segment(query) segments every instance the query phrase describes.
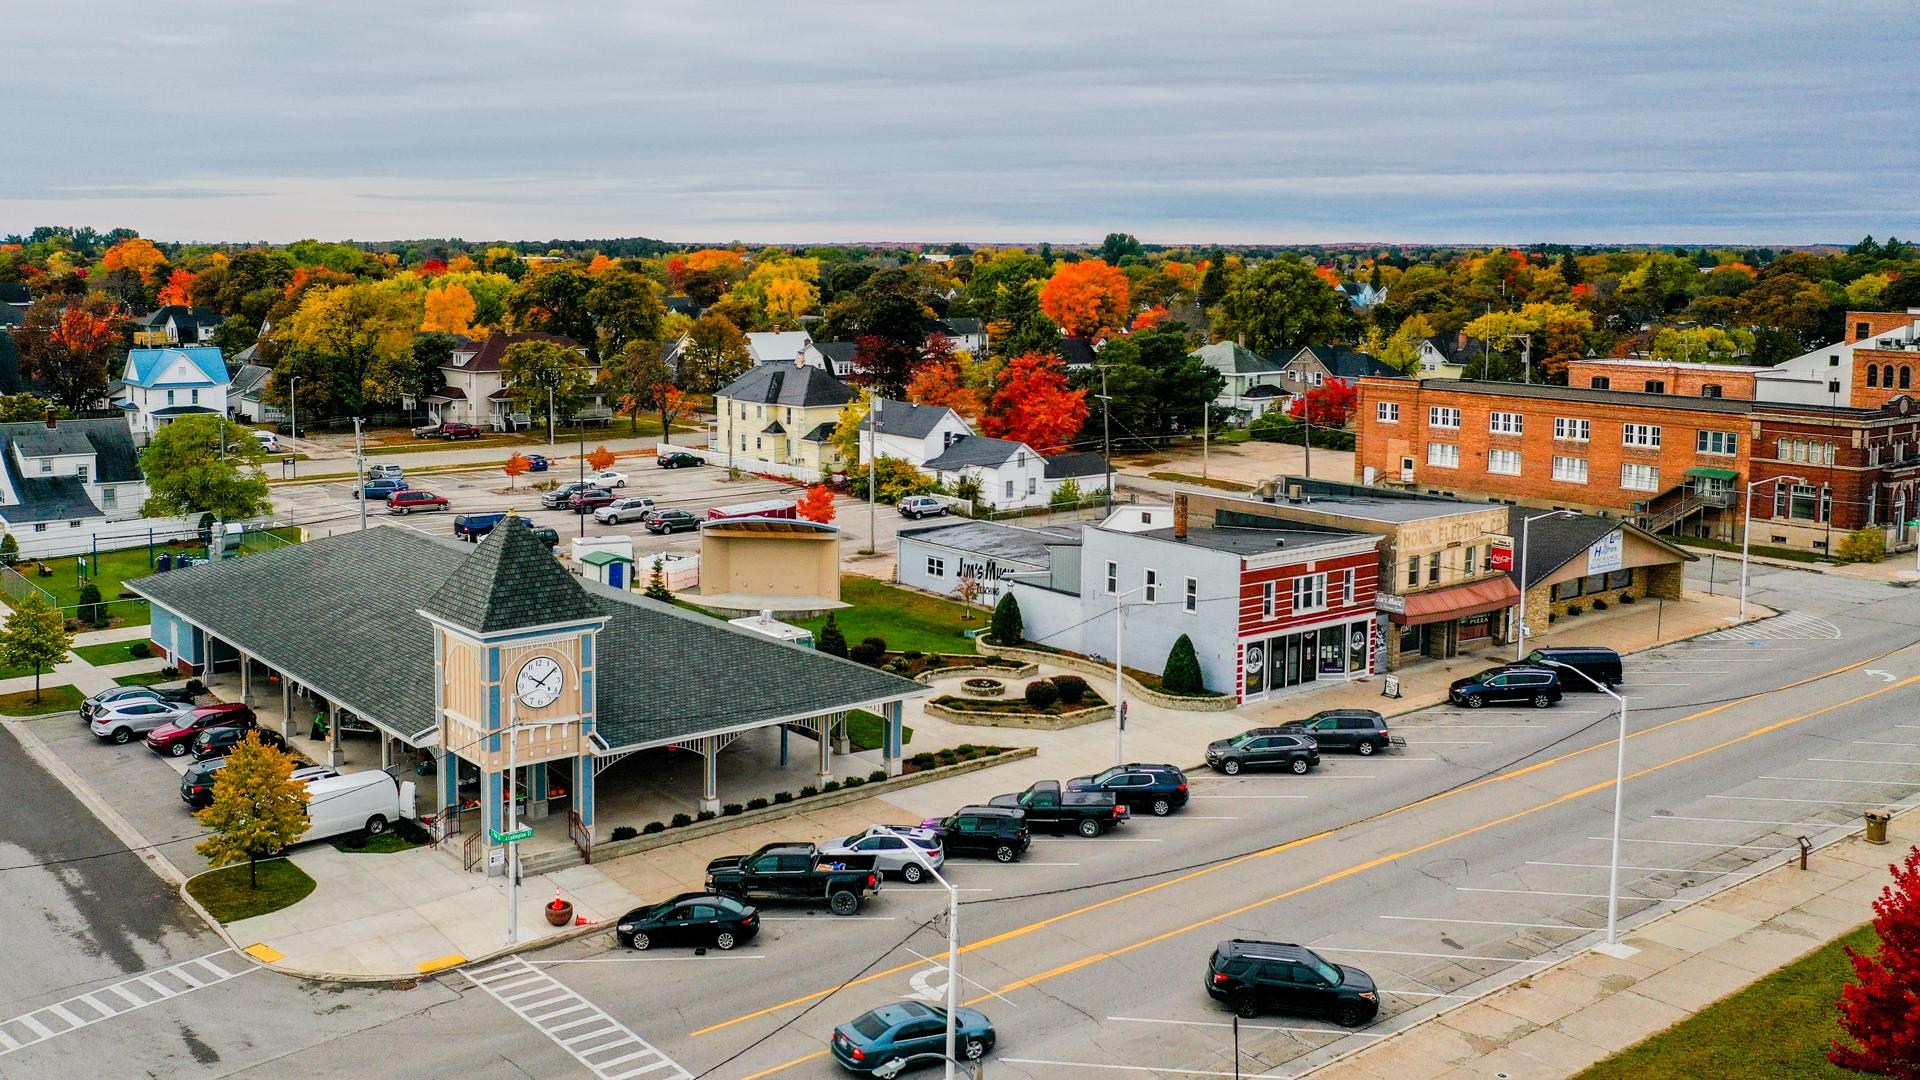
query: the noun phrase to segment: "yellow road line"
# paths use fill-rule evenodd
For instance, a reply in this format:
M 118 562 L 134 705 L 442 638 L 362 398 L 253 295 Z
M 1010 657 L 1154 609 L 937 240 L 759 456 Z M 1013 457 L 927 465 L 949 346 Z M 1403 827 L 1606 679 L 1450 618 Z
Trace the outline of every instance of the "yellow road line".
M 826 1057 L 829 1051 L 821 1050 L 741 1078 L 741 1080 L 757 1080 L 786 1070 L 804 1063 Z

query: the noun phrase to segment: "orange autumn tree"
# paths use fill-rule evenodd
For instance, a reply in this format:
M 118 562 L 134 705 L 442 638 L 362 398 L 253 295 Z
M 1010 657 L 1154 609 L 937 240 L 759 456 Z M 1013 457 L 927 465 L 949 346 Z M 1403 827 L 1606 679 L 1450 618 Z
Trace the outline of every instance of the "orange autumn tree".
M 966 384 L 959 364 L 951 359 L 945 362 L 927 364 L 921 367 L 907 387 L 907 399 L 914 404 L 949 408 L 971 421 L 980 416 L 983 404 L 977 391 Z
M 615 455 L 603 445 L 596 447 L 587 454 L 586 460 L 588 465 L 596 471 L 603 471 L 609 468 L 615 461 Z
M 190 291 L 195 275 L 187 270 L 176 268 L 170 274 L 167 285 L 162 288 L 156 297 L 161 305 L 187 305 L 191 304 Z
M 587 272 L 591 275 L 598 275 L 617 266 L 617 261 L 603 254 L 594 257 L 587 267 Z
M 504 471 L 510 478 L 510 487 L 516 487 L 518 477 L 530 471 L 532 462 L 523 454 L 516 451 L 507 461 L 504 466 Z
M 1126 325 L 1131 308 L 1129 283 L 1124 273 L 1101 260 L 1093 259 L 1074 263 L 1063 263 L 1041 289 L 1039 301 L 1042 310 L 1071 336 L 1088 336 L 1105 329 L 1117 329 Z
M 128 269 L 138 272 L 143 284 L 151 284 L 157 271 L 168 263 L 166 257 L 150 240 L 139 237 L 132 237 L 113 246 L 104 253 L 102 262 L 104 269 L 110 271 Z
M 796 503 L 796 512 L 801 519 L 825 524 L 832 521 L 836 512 L 833 493 L 826 484 L 817 484 L 808 488 L 804 495 Z
M 424 316 L 421 328 L 422 332 L 441 332 L 464 336 L 470 332 L 477 305 L 470 291 L 462 284 L 454 283 L 441 288 L 426 290 L 423 303 Z
M 986 435 L 1022 442 L 1043 454 L 1059 453 L 1069 449 L 1067 443 L 1077 435 L 1089 414 L 1085 390 L 1070 388 L 1063 362 L 1056 356 L 1029 352 L 1010 361 L 1001 373 L 996 390 L 979 426 Z
M 1134 319 L 1129 330 L 1136 332 L 1147 330 L 1167 319 L 1169 313 L 1167 308 L 1163 305 L 1157 305 L 1138 314 Z

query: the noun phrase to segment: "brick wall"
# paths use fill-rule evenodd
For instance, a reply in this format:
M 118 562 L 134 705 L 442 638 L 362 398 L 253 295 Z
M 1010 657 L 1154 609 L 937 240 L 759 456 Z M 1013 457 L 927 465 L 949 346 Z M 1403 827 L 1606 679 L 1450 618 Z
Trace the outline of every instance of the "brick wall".
M 1576 387 L 1593 387 L 1595 378 L 1608 379 L 1607 389 L 1637 392 L 1656 392 L 1685 397 L 1700 397 L 1707 386 L 1718 386 L 1720 397 L 1753 401 L 1756 395 L 1756 377 L 1754 373 L 1731 367 L 1702 367 L 1685 364 L 1651 364 L 1639 361 L 1625 362 L 1610 360 L 1578 360 L 1568 363 L 1568 385 Z M 1662 389 L 1648 390 L 1649 382 L 1657 382 Z
M 1855 348 L 1852 374 L 1852 403 L 1855 407 L 1876 408 L 1901 395 L 1920 397 L 1920 351 Z
M 1374 611 L 1379 569 L 1377 553 L 1367 552 L 1272 567 L 1244 569 L 1241 578 L 1238 629 L 1240 636 L 1279 634 L 1333 620 L 1350 620 L 1371 615 Z M 1296 612 L 1293 608 L 1293 580 L 1303 575 L 1325 573 L 1331 579 L 1350 570 L 1354 573 L 1353 595 L 1342 594 L 1340 600 L 1318 610 Z M 1274 585 L 1274 613 L 1270 618 L 1264 615 L 1263 585 L 1270 582 Z
M 1920 314 L 1909 312 L 1887 312 L 1847 311 L 1845 326 L 1845 342 L 1850 343 L 1889 332 L 1911 324 L 1920 318 Z M 1859 333 L 1864 323 L 1866 333 Z

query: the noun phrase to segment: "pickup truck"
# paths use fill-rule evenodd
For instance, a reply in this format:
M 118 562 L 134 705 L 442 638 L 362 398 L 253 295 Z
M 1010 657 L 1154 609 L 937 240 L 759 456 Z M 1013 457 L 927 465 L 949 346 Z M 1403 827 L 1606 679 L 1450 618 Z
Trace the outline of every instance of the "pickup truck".
M 879 875 L 872 855 L 823 855 L 814 844 L 770 844 L 748 855 L 723 857 L 710 862 L 706 869 L 706 887 L 709 891 L 738 898 L 780 899 L 817 902 L 825 900 L 834 914 L 848 917 L 858 911 L 864 896 L 879 889 Z
M 1119 803 L 1113 793 L 1102 791 L 1064 791 L 1058 781 L 1038 781 L 1023 792 L 998 795 L 989 801 L 989 805 L 1025 809 L 1027 824 L 1034 829 L 1072 829 L 1084 837 L 1096 837 L 1104 831 L 1125 821 L 1129 815 L 1127 807 Z

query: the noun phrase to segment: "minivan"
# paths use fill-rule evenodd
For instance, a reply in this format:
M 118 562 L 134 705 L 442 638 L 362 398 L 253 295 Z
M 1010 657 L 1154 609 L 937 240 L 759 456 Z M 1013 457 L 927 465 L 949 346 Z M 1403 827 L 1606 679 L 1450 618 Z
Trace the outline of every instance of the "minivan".
M 1578 675 L 1562 676 L 1563 687 L 1583 691 L 1599 691 L 1595 683 L 1610 689 L 1623 682 L 1623 670 L 1621 656 L 1611 648 L 1592 646 L 1539 647 L 1526 655 L 1525 663 L 1551 667 L 1565 667 L 1587 676 L 1591 681 Z
M 381 835 L 398 819 L 412 816 L 416 786 L 410 781 L 402 782 L 382 770 L 369 770 L 307 782 L 309 828 L 300 839 L 304 842 L 364 831 L 370 835 Z
M 387 463 L 368 464 L 366 471 L 366 479 L 404 479 L 405 475 L 402 465 Z
M 1479 708 L 1490 703 L 1530 704 L 1536 708 L 1546 708 L 1562 699 L 1562 679 L 1553 668 L 1513 663 L 1490 669 L 1452 683 L 1449 690 L 1449 701 L 1471 708 Z

